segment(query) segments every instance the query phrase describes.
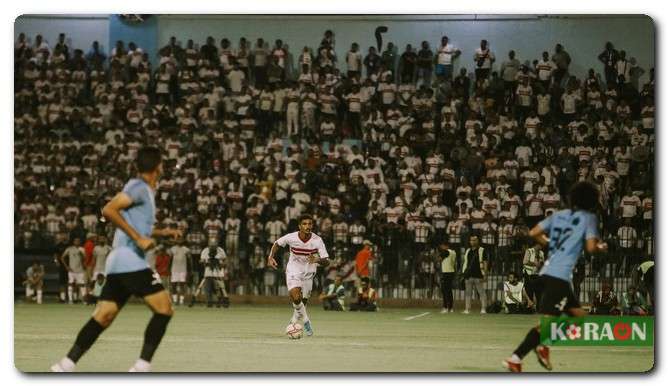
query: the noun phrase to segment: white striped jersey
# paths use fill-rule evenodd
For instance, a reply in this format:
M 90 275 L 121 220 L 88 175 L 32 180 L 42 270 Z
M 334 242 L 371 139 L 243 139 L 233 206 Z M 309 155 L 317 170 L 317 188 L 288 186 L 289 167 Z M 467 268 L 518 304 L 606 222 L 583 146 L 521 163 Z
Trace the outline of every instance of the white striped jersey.
M 310 238 L 304 242 L 299 236 L 299 232 L 293 232 L 283 236 L 276 241 L 276 244 L 282 247 L 289 245 L 290 251 L 289 260 L 301 263 L 308 263 L 308 259 L 310 255 L 317 252 L 321 258 L 325 258 L 329 257 L 327 250 L 321 237 L 311 232 Z

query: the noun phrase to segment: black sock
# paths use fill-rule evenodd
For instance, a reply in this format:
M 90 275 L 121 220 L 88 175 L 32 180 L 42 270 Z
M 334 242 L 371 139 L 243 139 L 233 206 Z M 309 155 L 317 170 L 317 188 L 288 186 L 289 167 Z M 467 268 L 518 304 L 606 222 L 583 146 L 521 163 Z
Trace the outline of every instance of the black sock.
M 144 341 L 141 353 L 140 358 L 148 362 L 150 362 L 165 333 L 168 324 L 172 316 L 168 315 L 154 313 L 145 331 Z
M 103 332 L 105 328 L 92 318 L 83 326 L 83 327 L 78 334 L 74 344 L 67 355 L 67 357 L 76 363 L 93 344 L 101 333 Z
M 540 333 L 536 328 L 532 328 L 527 334 L 523 341 L 514 352 L 519 358 L 523 358 L 528 353 L 532 350 L 536 348 L 540 343 Z

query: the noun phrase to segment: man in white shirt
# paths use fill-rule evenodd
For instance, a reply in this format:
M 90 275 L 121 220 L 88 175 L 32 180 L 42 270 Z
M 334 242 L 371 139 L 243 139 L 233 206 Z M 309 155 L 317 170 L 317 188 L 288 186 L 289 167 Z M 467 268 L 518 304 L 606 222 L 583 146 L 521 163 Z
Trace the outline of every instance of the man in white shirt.
M 302 319 L 307 336 L 313 336 L 312 326 L 306 311 L 305 302 L 310 295 L 314 278 L 318 265 L 327 267 L 330 262 L 328 253 L 321 237 L 312 233 L 313 219 L 310 215 L 301 215 L 298 220 L 299 231 L 287 234 L 280 238 L 273 244 L 266 265 L 276 270 L 278 263 L 275 258 L 277 252 L 280 247 L 289 246 L 290 250 L 289 260 L 286 267 L 286 281 L 290 299 L 293 304 L 293 313 L 290 323 L 294 324 Z
M 628 275 L 631 267 L 638 263 L 639 258 L 636 246 L 637 246 L 638 235 L 632 224 L 631 218 L 625 218 L 622 226 L 618 228 L 617 235 L 617 239 L 620 247 L 621 259 L 617 274 L 620 275 Z
M 475 69 L 475 73 L 476 79 L 487 79 L 491 71 L 492 65 L 495 60 L 495 57 L 488 46 L 487 40 L 483 39 L 480 44 L 480 47 L 476 48 L 474 56 Z
M 435 57 L 436 62 L 435 73 L 437 77 L 442 77 L 446 80 L 451 80 L 453 73 L 453 60 L 458 57 L 462 52 L 451 44 L 449 44 L 449 39 L 447 36 L 443 36 L 441 41 L 441 45 Z

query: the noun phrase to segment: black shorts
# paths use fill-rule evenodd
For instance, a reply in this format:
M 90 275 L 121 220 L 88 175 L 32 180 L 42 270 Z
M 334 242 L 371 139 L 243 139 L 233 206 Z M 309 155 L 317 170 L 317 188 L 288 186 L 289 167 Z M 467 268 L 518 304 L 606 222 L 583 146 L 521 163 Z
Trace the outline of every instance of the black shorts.
M 567 313 L 569 309 L 575 308 L 579 308 L 580 304 L 573 291 L 571 284 L 567 281 L 550 276 L 545 275 L 541 277 L 543 293 L 540 304 L 539 313 L 547 315 L 560 315 L 563 313 Z
M 149 269 L 139 271 L 124 273 L 110 274 L 106 276 L 106 280 L 100 295 L 99 300 L 112 301 L 116 303 L 120 309 L 132 295 L 143 298 L 144 297 L 164 290 L 160 276 Z

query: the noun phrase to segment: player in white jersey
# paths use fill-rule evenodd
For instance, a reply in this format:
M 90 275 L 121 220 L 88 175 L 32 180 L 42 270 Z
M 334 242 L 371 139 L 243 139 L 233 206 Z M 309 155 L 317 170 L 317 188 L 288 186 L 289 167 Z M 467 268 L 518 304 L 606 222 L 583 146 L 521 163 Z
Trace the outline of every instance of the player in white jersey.
M 184 245 L 184 239 L 182 237 L 176 241 L 176 245 L 172 246 L 168 251 L 172 258 L 171 265 L 172 300 L 174 304 L 184 305 L 184 304 L 187 275 L 189 271 L 190 261 L 190 249 Z
M 313 330 L 306 311 L 306 302 L 312 289 L 313 280 L 318 265 L 328 266 L 330 262 L 328 253 L 321 237 L 311 232 L 313 225 L 313 218 L 309 215 L 301 215 L 298 220 L 299 231 L 287 234 L 276 240 L 272 246 L 267 262 L 268 266 L 276 269 L 278 265 L 275 256 L 279 247 L 290 246 L 289 260 L 286 269 L 286 280 L 290 299 L 293 303 L 293 315 L 290 323 L 296 323 L 299 319 L 303 320 L 305 330 L 308 336 L 313 335 Z

